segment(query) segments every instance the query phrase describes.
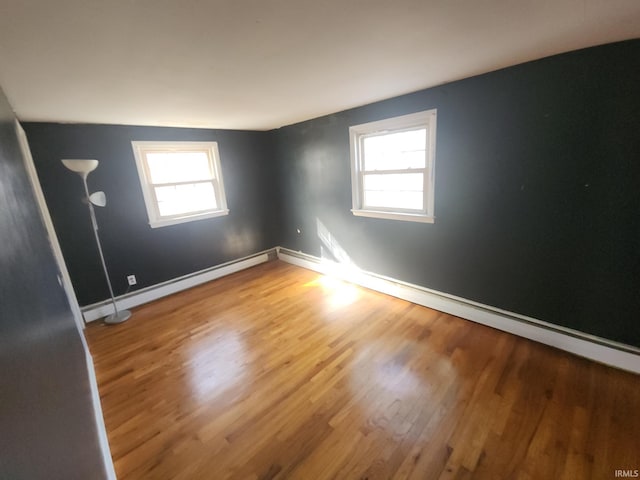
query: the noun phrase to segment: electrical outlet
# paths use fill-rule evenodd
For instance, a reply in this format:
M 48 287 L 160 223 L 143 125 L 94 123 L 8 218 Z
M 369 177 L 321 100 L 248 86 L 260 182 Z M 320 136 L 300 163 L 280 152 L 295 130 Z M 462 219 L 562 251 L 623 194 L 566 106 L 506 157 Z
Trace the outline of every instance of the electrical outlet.
M 127 279 L 129 286 L 132 286 L 137 284 L 136 276 L 134 275 L 129 275 L 128 274 Z

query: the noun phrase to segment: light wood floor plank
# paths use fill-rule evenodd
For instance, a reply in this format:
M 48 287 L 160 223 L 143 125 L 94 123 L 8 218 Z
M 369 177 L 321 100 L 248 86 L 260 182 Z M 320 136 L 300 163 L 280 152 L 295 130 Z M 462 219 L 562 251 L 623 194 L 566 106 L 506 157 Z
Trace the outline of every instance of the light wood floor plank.
M 111 449 L 119 479 L 421 479 L 581 479 L 614 478 L 615 469 L 640 469 L 640 378 L 515 336 L 275 261 L 267 263 L 140 307 L 128 322 L 115 326 L 89 324 L 86 334 L 94 360 Z

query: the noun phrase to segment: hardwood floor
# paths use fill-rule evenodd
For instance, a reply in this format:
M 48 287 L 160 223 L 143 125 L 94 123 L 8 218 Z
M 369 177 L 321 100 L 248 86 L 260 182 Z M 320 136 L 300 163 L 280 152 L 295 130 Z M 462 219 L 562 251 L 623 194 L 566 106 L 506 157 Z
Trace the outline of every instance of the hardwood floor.
M 85 331 L 95 363 L 109 441 L 119 479 L 421 479 L 609 479 L 617 469 L 640 469 L 640 378 L 518 337 L 331 279 L 277 260 L 137 308 L 128 322 L 115 326 L 90 324 Z

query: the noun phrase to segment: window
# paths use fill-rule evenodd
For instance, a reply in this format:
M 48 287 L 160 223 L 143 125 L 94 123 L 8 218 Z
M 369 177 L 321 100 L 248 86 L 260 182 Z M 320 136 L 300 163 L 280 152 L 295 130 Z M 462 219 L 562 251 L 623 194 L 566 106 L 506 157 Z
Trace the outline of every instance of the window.
M 150 224 L 153 228 L 228 214 L 220 166 L 217 142 L 145 142 L 133 141 L 132 145 Z
M 350 127 L 353 207 L 352 211 L 354 215 L 401 220 L 434 223 L 434 177 L 436 118 L 436 109 L 431 110 Z

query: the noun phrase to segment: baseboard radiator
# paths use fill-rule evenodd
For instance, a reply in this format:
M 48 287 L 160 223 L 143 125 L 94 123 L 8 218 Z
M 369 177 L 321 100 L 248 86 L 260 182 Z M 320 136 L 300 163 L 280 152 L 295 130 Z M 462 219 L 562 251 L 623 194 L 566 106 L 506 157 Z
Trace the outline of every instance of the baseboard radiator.
M 260 264 L 276 258 L 276 249 L 274 248 L 238 259 L 187 275 L 116 297 L 116 304 L 119 309 L 129 309 L 172 294 Z M 97 320 L 113 313 L 113 306 L 110 300 L 101 302 L 86 306 L 81 308 L 85 322 Z
M 280 260 L 324 274 L 333 275 L 351 283 L 472 321 L 529 339 L 608 365 L 635 373 L 640 373 L 640 348 L 620 343 L 508 311 L 387 277 L 284 248 L 278 246 L 277 255 Z

